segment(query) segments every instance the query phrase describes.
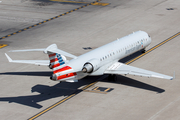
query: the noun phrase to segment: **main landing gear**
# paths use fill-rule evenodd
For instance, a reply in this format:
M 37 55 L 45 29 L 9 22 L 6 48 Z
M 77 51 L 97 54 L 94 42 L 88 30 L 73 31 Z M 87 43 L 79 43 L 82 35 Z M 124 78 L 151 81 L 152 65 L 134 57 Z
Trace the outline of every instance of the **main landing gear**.
M 110 74 L 108 77 L 108 81 L 115 82 L 117 81 L 117 76 L 114 74 Z
M 142 53 L 145 53 L 146 51 L 145 47 L 142 51 Z

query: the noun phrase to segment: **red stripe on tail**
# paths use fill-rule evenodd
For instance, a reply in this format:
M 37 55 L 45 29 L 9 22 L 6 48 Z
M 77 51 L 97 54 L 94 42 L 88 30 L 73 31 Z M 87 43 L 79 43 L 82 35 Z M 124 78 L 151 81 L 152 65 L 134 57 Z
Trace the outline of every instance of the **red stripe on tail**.
M 56 53 L 52 53 L 54 54 L 49 54 L 49 57 L 52 57 L 56 55 Z
M 50 59 L 50 63 L 57 61 L 59 60 L 56 58 L 51 60 Z
M 56 63 L 58 64 L 52 65 L 52 68 L 59 67 L 60 65 L 60 63 Z

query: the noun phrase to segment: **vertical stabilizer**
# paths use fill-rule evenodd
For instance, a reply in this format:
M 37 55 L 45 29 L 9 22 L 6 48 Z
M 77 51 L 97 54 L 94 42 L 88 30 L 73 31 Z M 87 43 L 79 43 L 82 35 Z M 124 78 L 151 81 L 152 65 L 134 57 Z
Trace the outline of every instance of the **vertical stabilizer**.
M 62 68 L 66 63 L 66 57 L 54 51 L 57 51 L 58 49 L 56 44 L 53 44 L 49 46 L 44 50 L 44 53 L 48 54 L 50 62 L 49 67 L 51 69 L 53 69 L 53 71 L 57 71 L 55 70 Z
M 51 80 L 58 81 L 64 81 L 71 82 L 78 79 L 76 79 L 77 74 L 71 67 L 66 64 L 67 62 L 65 55 L 66 56 L 74 58 L 78 58 L 77 57 L 71 54 L 66 52 L 59 49 L 58 49 L 56 44 L 53 44 L 49 46 L 44 50 L 44 53 L 48 54 L 50 62 L 49 67 L 49 68 L 53 70 L 53 73 L 51 77 L 50 78 Z
M 49 57 L 50 61 L 50 66 L 49 64 L 50 69 L 54 69 L 52 70 L 54 71 L 60 68 L 65 65 L 66 58 L 64 57 L 66 56 L 63 56 L 57 53 L 54 53 L 48 52 Z

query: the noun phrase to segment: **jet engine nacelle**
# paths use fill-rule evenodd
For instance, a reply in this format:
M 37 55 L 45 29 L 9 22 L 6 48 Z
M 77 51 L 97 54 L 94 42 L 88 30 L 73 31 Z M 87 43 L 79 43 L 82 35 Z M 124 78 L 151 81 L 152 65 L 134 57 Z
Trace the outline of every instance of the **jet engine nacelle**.
M 57 75 L 56 74 L 52 74 L 54 75 L 50 76 L 50 79 L 56 81 L 57 79 Z
M 90 60 L 84 64 L 82 71 L 85 73 L 91 73 L 95 71 L 99 68 L 100 62 L 98 59 L 92 59 Z

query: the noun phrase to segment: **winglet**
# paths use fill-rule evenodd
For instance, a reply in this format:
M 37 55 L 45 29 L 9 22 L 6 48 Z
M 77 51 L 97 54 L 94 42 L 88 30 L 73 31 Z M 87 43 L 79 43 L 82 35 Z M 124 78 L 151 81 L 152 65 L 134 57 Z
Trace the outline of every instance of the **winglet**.
M 14 61 L 5 53 L 5 55 L 7 58 L 9 62 L 10 62 Z

